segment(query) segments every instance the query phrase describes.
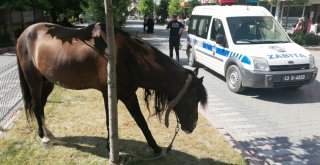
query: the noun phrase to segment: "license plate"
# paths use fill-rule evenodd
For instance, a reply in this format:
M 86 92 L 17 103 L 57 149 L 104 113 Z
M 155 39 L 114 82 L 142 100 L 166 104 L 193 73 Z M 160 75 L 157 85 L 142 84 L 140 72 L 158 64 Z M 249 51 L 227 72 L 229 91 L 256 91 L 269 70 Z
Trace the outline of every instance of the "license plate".
M 283 81 L 302 81 L 306 80 L 306 75 L 304 74 L 299 74 L 295 75 L 284 75 L 282 78 Z

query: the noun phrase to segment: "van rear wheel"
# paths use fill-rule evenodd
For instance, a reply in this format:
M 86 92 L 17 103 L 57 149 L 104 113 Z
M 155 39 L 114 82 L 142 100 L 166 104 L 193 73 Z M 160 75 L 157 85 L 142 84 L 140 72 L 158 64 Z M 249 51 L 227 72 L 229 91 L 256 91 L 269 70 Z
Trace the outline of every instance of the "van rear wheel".
M 239 67 L 235 65 L 231 65 L 227 70 L 226 76 L 226 80 L 229 90 L 230 90 L 235 93 L 239 93 L 245 90 L 245 87 L 242 86 L 242 77 Z

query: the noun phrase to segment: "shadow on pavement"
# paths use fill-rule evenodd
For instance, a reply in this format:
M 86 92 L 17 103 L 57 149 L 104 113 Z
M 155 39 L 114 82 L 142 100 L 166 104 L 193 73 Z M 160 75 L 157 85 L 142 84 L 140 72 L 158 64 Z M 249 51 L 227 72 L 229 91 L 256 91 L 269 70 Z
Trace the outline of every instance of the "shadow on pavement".
M 320 162 L 320 136 L 315 136 L 312 138 L 305 138 L 301 140 L 301 145 L 294 146 L 294 144 L 289 141 L 288 137 L 276 137 L 270 138 L 272 137 L 258 138 L 250 141 L 240 142 L 241 146 L 245 147 L 254 157 L 258 158 L 258 162 L 262 164 L 274 164 L 288 162 L 294 162 L 297 164 L 306 164 L 315 165 Z

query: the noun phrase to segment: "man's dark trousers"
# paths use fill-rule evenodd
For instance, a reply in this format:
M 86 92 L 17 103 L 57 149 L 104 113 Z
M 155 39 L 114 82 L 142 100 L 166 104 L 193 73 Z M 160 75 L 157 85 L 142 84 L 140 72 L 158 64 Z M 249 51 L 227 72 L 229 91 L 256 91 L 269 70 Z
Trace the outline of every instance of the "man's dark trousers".
M 169 47 L 170 53 L 170 57 L 173 58 L 173 48 L 175 49 L 176 55 L 176 59 L 179 63 L 179 49 L 180 37 L 178 36 L 170 36 L 169 41 Z

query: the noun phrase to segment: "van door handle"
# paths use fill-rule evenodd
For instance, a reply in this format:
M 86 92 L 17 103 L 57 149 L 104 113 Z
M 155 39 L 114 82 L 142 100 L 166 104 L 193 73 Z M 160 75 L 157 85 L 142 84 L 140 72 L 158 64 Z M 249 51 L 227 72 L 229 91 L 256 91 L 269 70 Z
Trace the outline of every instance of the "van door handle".
M 214 44 L 212 51 L 212 55 L 214 56 L 216 52 L 216 46 Z

